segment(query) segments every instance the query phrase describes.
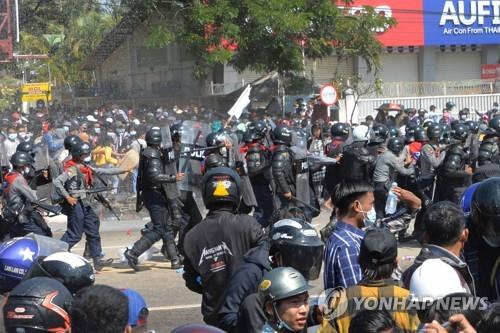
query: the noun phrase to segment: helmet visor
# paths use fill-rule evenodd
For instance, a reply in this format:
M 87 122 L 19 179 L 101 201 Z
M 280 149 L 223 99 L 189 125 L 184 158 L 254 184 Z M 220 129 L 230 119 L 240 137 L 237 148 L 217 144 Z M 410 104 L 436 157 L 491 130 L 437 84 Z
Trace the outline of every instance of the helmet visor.
M 283 260 L 283 265 L 292 267 L 299 271 L 308 281 L 315 280 L 319 277 L 322 265 L 323 249 L 323 244 L 318 246 L 290 246 L 284 254 L 282 251 L 281 255 Z

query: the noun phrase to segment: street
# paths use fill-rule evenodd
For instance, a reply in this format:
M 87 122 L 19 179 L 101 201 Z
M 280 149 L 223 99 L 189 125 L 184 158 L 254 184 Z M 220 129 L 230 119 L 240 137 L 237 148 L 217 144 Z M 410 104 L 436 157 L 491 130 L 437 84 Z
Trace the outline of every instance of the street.
M 119 250 L 127 246 L 131 246 L 140 236 L 140 229 L 147 221 L 138 219 L 130 221 L 104 220 L 101 225 L 101 230 L 103 249 L 107 256 L 116 259 L 112 267 L 106 268 L 96 276 L 96 284 L 104 284 L 119 288 L 131 288 L 136 290 L 144 296 L 150 311 L 149 322 L 149 328 L 158 333 L 164 333 L 169 332 L 174 328 L 187 323 L 202 323 L 202 317 L 200 311 L 201 296 L 190 291 L 185 286 L 182 277 L 182 271 L 175 271 L 170 269 L 170 264 L 164 260 L 163 256 L 158 252 L 154 255 L 152 259 L 141 265 L 142 270 L 136 273 L 124 263 L 119 263 Z M 404 248 L 400 246 L 399 258 L 418 254 L 418 247 L 413 243 L 405 244 Z M 58 217 L 51 225 L 56 237 L 60 237 L 66 228 L 64 217 Z M 323 210 L 320 216 L 312 221 L 318 230 L 328 222 L 329 212 Z M 313 296 L 321 294 L 323 283 L 321 274 L 319 279 L 311 283 L 315 288 L 310 292 Z M 80 242 L 72 251 L 82 256 L 84 243 Z M 156 250 L 161 249 L 161 241 L 155 245 Z

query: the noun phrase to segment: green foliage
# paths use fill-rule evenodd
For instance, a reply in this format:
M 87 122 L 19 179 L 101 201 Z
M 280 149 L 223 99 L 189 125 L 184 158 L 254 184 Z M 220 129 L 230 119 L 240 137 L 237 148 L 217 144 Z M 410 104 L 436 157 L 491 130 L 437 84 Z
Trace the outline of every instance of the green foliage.
M 19 81 L 14 78 L 10 76 L 3 76 L 0 80 L 0 111 L 9 108 L 14 103 L 18 93 L 18 89 Z

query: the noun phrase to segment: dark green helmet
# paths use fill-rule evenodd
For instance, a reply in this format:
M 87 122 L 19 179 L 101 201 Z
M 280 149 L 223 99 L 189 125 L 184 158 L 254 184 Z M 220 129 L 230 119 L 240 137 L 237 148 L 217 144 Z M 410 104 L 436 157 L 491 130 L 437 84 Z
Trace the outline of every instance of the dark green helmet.
M 33 160 L 30 154 L 26 152 L 22 151 L 17 151 L 19 152 L 14 153 L 11 158 L 10 161 L 12 165 L 17 167 L 20 166 L 24 166 L 31 165 Z
M 264 274 L 263 278 L 259 286 L 259 293 L 264 301 L 270 301 L 274 302 L 298 295 L 307 292 L 311 287 L 302 274 L 295 269 L 290 267 L 278 267 Z

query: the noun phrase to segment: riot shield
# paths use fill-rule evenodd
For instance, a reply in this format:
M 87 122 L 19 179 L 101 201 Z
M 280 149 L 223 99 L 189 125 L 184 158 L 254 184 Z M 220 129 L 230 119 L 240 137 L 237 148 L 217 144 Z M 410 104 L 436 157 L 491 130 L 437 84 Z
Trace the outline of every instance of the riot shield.
M 7 169 L 10 165 L 9 159 L 4 145 L 4 141 L 2 138 L 2 141 L 0 143 L 0 159 L 1 167 L 7 167 Z
M 161 127 L 161 132 L 162 142 L 161 144 L 164 173 L 171 175 L 176 175 L 177 171 L 175 159 L 175 155 L 173 150 L 173 146 L 170 129 L 168 124 L 166 124 Z M 167 199 L 171 200 L 179 197 L 179 192 L 176 184 L 168 183 L 163 186 L 167 197 Z
M 295 174 L 296 180 L 296 197 L 301 201 L 307 204 L 311 204 L 310 200 L 311 196 L 309 182 L 309 167 L 307 155 L 307 132 L 301 129 L 297 129 L 293 131 L 292 140 L 292 144 L 291 149 L 293 153 L 294 167 Z
M 201 149 L 206 147 L 206 137 L 211 132 L 209 124 L 202 123 L 197 121 L 184 121 L 180 130 L 179 131 L 179 137 L 181 144 L 179 163 L 179 172 L 184 174 L 184 178 L 178 182 L 178 187 L 180 190 L 193 192 L 193 196 L 201 212 L 203 210 L 204 206 L 202 202 L 201 187 L 202 173 L 202 162 L 204 159 L 204 150 Z
M 47 145 L 45 143 L 41 143 L 37 145 L 36 145 L 34 150 L 34 154 L 35 153 L 33 166 L 36 171 L 45 170 L 49 169 L 50 161 L 49 153 Z

